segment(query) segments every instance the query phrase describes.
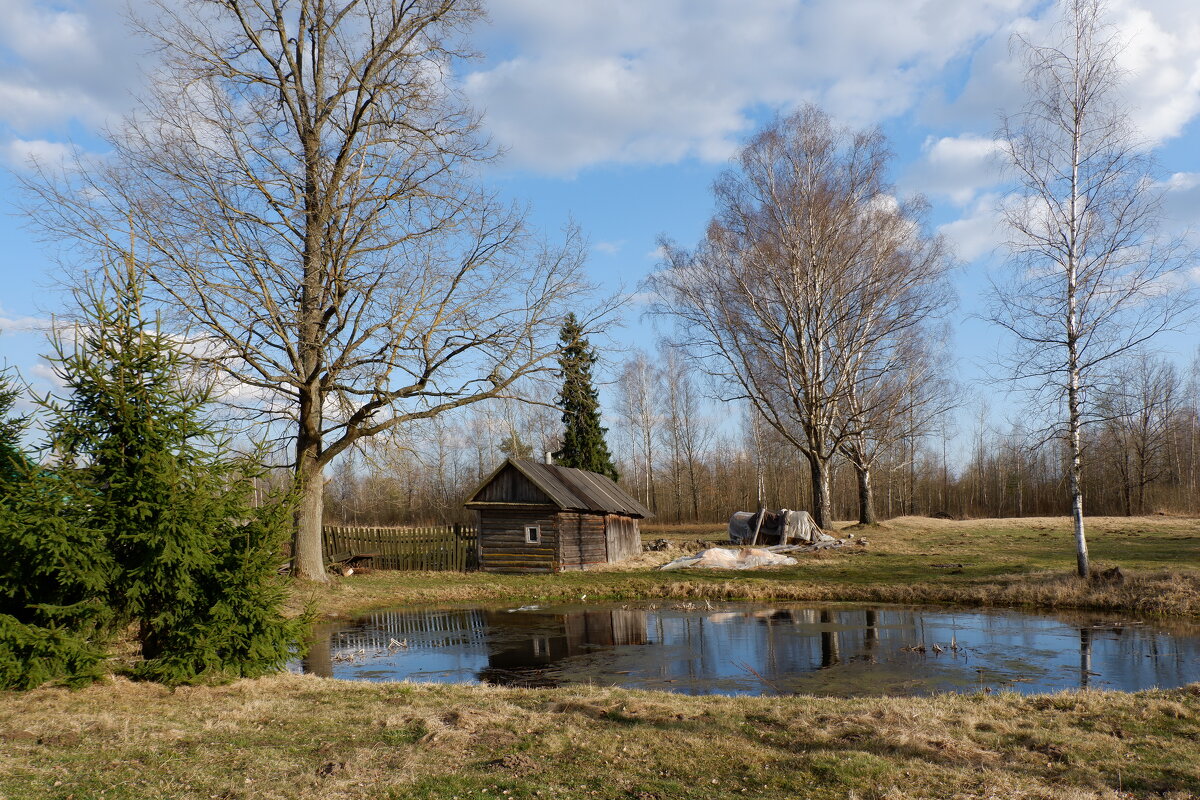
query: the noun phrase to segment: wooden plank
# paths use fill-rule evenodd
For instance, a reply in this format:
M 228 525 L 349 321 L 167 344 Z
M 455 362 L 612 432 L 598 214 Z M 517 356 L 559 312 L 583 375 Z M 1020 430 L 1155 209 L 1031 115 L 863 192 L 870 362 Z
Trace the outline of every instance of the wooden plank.
M 511 547 L 502 547 L 496 543 L 489 543 L 488 552 L 494 552 L 500 549 L 523 553 L 552 555 L 557 551 L 553 548 L 537 547 L 533 546 Z
M 518 553 L 504 552 L 496 552 L 494 553 L 489 553 L 487 557 L 489 561 L 500 559 L 512 559 L 536 561 L 553 561 L 553 555 L 531 555 Z
M 553 571 L 549 568 L 530 568 L 508 567 L 502 568 L 493 568 L 493 571 L 499 574 L 531 574 L 540 573 L 545 574 Z

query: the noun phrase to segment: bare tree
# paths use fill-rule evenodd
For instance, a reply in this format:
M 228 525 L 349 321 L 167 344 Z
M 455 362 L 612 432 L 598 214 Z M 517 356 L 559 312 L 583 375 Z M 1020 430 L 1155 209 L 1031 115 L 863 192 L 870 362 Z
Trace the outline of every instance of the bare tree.
M 1168 453 L 1172 440 L 1172 423 L 1176 421 L 1182 403 L 1179 373 L 1172 362 L 1140 351 L 1119 360 L 1114 371 L 1115 380 L 1099 396 L 1096 403 L 1099 414 L 1104 420 L 1108 459 L 1120 477 L 1124 513 L 1129 516 L 1146 512 L 1146 492 L 1148 485 L 1162 477 L 1171 468 Z
M 657 488 L 655 481 L 655 447 L 661 420 L 658 408 L 662 387 L 661 374 L 644 351 L 635 350 L 631 358 L 624 363 L 617 380 L 618 414 L 622 422 L 621 427 L 633 455 L 634 470 L 626 479 L 632 478 L 645 504 L 653 511 L 658 512 Z
M 859 524 L 872 525 L 877 523 L 871 474 L 875 464 L 899 443 L 906 440 L 914 442 L 930 433 L 936 422 L 944 418 L 954 405 L 951 384 L 942 373 L 942 355 L 933 344 L 939 338 L 929 328 L 917 328 L 896 347 L 893 365 L 853 381 L 845 397 L 847 429 L 840 451 L 854 468 L 858 486 Z M 911 468 L 916 456 L 913 452 L 907 460 Z
M 658 310 L 679 322 L 681 342 L 696 363 L 719 379 L 723 399 L 746 399 L 774 431 L 802 453 L 810 466 L 814 519 L 822 528 L 832 525 L 830 478 L 833 458 L 853 428 L 844 403 L 855 384 L 874 382 L 896 366 L 902 335 L 944 309 L 947 297 L 944 275 L 950 263 L 940 239 L 924 234 L 925 204 L 919 199 L 898 203 L 884 179 L 890 154 L 879 131 L 852 132 L 836 129 L 825 113 L 811 106 L 766 127 L 742 150 L 735 169 L 727 171 L 715 184 L 717 210 L 698 249 L 690 253 L 664 242 L 668 265 L 651 279 L 660 297 Z
M 1191 297 L 1164 280 L 1178 265 L 1178 250 L 1159 236 L 1159 197 L 1149 179 L 1151 166 L 1146 149 L 1134 132 L 1117 91 L 1122 77 L 1116 61 L 1121 45 L 1104 23 L 1104 0 L 1065 0 L 1056 43 L 1043 46 L 1019 37 L 1016 42 L 1024 60 L 1027 101 L 1021 112 L 1006 119 L 999 133 L 1017 189 L 1004 207 L 1011 267 L 1007 281 L 994 285 L 991 319 L 1012 334 L 1017 343 L 1008 365 L 1012 376 L 1030 389 L 1043 408 L 1049 403 L 1063 409 L 1063 422 L 1054 429 L 1065 441 L 1069 456 L 1069 482 L 1079 576 L 1089 575 L 1081 478 L 1084 466 L 1081 432 L 1089 420 L 1089 395 L 1104 376 L 1106 362 L 1143 344 L 1173 324 Z
M 197 353 L 258 411 L 289 423 L 301 496 L 294 547 L 296 576 L 322 581 L 322 476 L 325 465 L 360 439 L 476 401 L 506 395 L 522 378 L 554 368 L 557 329 L 566 306 L 580 307 L 582 244 L 574 231 L 557 247 L 533 241 L 522 208 L 505 205 L 477 188 L 471 173 L 494 153 L 476 134 L 477 120 L 456 96 L 449 79 L 452 60 L 469 54 L 460 43 L 463 32 L 483 14 L 477 0 L 186 0 L 158 5 L 158 16 L 141 30 L 161 44 L 165 58 L 141 110 L 110 135 L 111 159 L 33 181 L 37 218 L 48 232 L 93 248 L 124 252 L 119 225 L 135 227 L 142 264 L 163 307 Z
M 685 517 L 682 491 L 685 474 L 691 508 L 689 518 L 694 521 L 700 519 L 700 488 L 697 473 L 703 451 L 712 437 L 700 405 L 700 396 L 690 366 L 679 352 L 664 342 L 660 347 L 663 376 L 664 437 L 672 454 L 672 472 L 675 491 L 675 512 L 681 520 Z

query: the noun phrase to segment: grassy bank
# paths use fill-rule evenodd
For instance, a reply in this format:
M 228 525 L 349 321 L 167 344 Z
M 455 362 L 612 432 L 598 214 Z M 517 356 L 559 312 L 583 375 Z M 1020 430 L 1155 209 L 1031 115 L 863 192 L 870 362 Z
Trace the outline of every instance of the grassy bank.
M 219 687 L 167 689 L 120 680 L 81 691 L 45 690 L 4 697 L 0 709 L 0 796 L 8 798 L 298 798 L 715 798 L 1105 798 L 1194 797 L 1200 790 L 1200 686 L 1132 695 L 1092 692 L 1029 698 L 1007 695 L 946 695 L 923 699 L 703 698 L 583 687 L 554 690 L 395 684 L 353 684 L 311 677 L 281 676 Z
M 545 690 L 474 686 L 351 683 L 309 676 L 283 675 L 224 686 L 166 689 L 119 678 L 78 692 L 56 689 L 0 694 L 0 799 L 88 799 L 337 798 L 534 798 L 666 800 L 670 798 L 857 798 L 863 800 L 942 798 L 1144 799 L 1200 797 L 1200 686 L 1132 694 L 1093 691 L 1026 698 L 1010 694 L 943 695 L 925 698 L 698 697 L 582 686 Z M 902 519 L 856 534 L 869 544 L 803 557 L 796 567 L 758 572 L 656 572 L 651 568 L 723 535 L 717 527 L 648 529 L 643 539 L 668 538 L 677 546 L 607 571 L 549 576 L 384 572 L 338 580 L 326 593 L 298 591 L 294 600 L 331 617 L 386 606 L 464 602 L 666 598 L 845 600 L 1131 610 L 1188 619 L 1200 615 L 1200 521 L 1168 518 L 1090 520 L 1093 557 L 1101 567 L 1120 565 L 1128 577 L 1123 584 L 1083 583 L 1071 577 L 1073 557 L 1066 519 L 964 522 Z
M 1067 518 L 1004 520 L 946 521 L 911 517 L 896 519 L 876 529 L 843 529 L 868 543 L 798 557 L 798 566 L 741 573 L 722 571 L 657 572 L 652 567 L 699 548 L 700 542 L 722 539 L 725 532 L 716 526 L 645 526 L 643 541 L 666 537 L 673 547 L 603 571 L 540 576 L 442 573 L 377 573 L 338 580 L 332 590 L 297 594 L 297 604 L 309 600 L 325 616 L 342 616 L 373 608 L 412 604 L 565 600 L 585 595 L 595 599 L 676 598 L 830 600 L 911 603 L 948 603 L 988 606 L 1029 606 L 1127 611 L 1153 615 L 1200 616 L 1200 520 L 1167 517 L 1089 518 L 1089 542 L 1094 563 L 1100 567 L 1120 566 L 1126 578 L 1123 584 L 1080 582 L 1073 577 L 1074 556 Z

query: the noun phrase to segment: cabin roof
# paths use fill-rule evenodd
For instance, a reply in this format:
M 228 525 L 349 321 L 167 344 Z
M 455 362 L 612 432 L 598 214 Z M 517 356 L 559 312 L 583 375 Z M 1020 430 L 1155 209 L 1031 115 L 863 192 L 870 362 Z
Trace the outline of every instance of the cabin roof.
M 647 518 L 654 514 L 605 475 L 579 469 L 546 464 L 530 459 L 508 459 L 472 492 L 465 505 L 483 508 L 488 506 L 478 503 L 476 498 L 504 469 L 510 465 L 548 496 L 560 510 L 583 511 Z

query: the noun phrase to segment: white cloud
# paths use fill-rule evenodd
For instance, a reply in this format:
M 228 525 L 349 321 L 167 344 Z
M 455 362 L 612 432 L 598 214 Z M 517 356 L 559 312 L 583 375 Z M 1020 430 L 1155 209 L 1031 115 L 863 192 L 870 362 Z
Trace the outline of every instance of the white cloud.
M 1128 42 L 1120 62 L 1130 75 L 1124 89 L 1141 134 L 1156 142 L 1179 136 L 1185 125 L 1200 112 L 1200 5 L 1193 2 L 1182 3 L 1159 0 L 1126 0 L 1117 6 L 1115 17 Z
M 49 363 L 42 361 L 33 365 L 29 370 L 30 379 L 36 379 L 48 384 L 58 390 L 65 388 L 65 383 L 63 379 Z
M 1200 112 L 1200 4 L 1187 0 L 1112 0 L 1107 18 L 1124 46 L 1117 61 L 1126 74 L 1120 93 L 1140 134 L 1154 144 L 1181 135 L 1186 124 Z M 923 118 L 929 123 L 972 128 L 979 133 L 996 129 L 1001 114 L 1018 112 L 1022 104 L 1024 70 L 1017 51 L 1011 44 L 1015 33 L 1035 43 L 1051 43 L 1056 37 L 1053 27 L 1059 16 L 1059 4 L 1051 3 L 1042 7 L 1040 17 L 1017 17 L 994 33 L 971 56 L 971 71 L 962 90 L 950 98 L 933 96 L 923 105 Z
M 26 134 L 76 119 L 92 126 L 129 107 L 146 46 L 134 43 L 126 28 L 121 0 L 78 0 L 57 5 L 41 0 L 0 0 L 0 122 Z M 134 6 L 144 5 L 143 0 L 135 0 Z
M 0 12 L 4 16 L 6 24 L 0 31 L 0 42 L 26 59 L 47 61 L 53 59 L 53 52 L 85 52 L 92 56 L 94 44 L 90 39 L 88 17 L 76 11 L 39 7 L 34 3 L 17 0 L 0 0 Z
M 77 88 L 40 85 L 29 79 L 19 80 L 7 79 L 0 75 L 0 118 L 18 130 L 26 131 L 60 123 L 74 117 L 92 120 L 102 117 L 99 106 L 93 98 Z
M 1001 199 L 999 195 L 992 193 L 987 193 L 980 196 L 960 219 L 940 226 L 938 230 L 954 244 L 957 257 L 968 262 L 994 251 L 1002 242 L 1002 222 L 999 204 Z
M 10 334 L 38 332 L 48 330 L 51 324 L 49 320 L 31 316 L 13 316 L 7 313 L 0 306 L 0 334 Z
M 1000 172 L 997 158 L 1001 142 L 990 138 L 966 134 L 956 137 L 928 138 L 924 144 L 921 158 L 913 165 L 901 181 L 906 190 L 948 197 L 955 205 L 964 206 L 970 203 L 980 191 L 996 185 L 1000 180 Z
M 1200 231 L 1196 224 L 1200 217 L 1200 173 L 1192 172 L 1180 172 L 1173 174 L 1164 181 L 1156 184 L 1155 188 L 1162 191 L 1162 208 L 1165 222 L 1173 231 L 1189 231 L 1193 238 L 1200 238 Z
M 39 139 L 28 140 L 14 139 L 0 147 L 1 159 L 14 169 L 20 169 L 30 166 L 33 162 L 51 165 L 68 159 L 73 151 L 72 147 L 66 144 Z
M 1028 0 L 860 0 L 852 4 L 835 0 L 747 0 L 737 3 L 716 0 L 612 0 L 606 3 L 550 3 L 537 0 L 497 0 L 489 7 L 496 38 L 519 54 L 464 76 L 467 94 L 486 114 L 486 123 L 498 141 L 508 147 L 510 165 L 566 174 L 602 161 L 668 163 L 691 157 L 714 162 L 728 157 L 753 124 L 752 114 L 817 101 L 836 117 L 854 125 L 871 124 L 908 110 L 945 68 L 1032 3 Z
M 598 252 L 608 255 L 615 255 L 620 251 L 625 243 L 623 239 L 618 241 L 605 241 L 599 242 L 594 245 L 594 249 Z

